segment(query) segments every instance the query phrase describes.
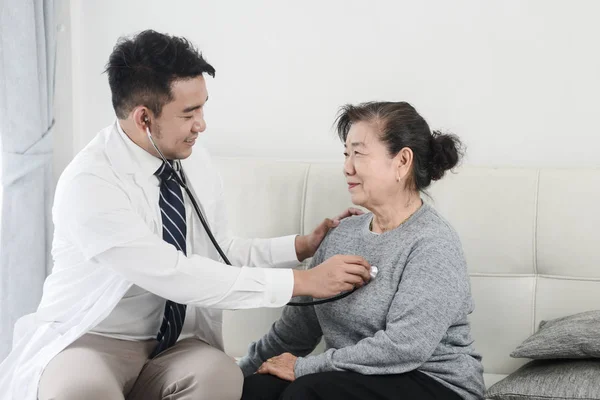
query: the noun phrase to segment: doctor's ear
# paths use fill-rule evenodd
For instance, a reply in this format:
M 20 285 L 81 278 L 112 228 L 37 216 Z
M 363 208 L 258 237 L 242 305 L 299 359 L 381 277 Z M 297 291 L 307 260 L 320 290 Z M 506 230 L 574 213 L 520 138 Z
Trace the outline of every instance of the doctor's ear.
M 134 110 L 133 111 L 133 119 L 136 125 L 143 130 L 144 130 L 150 126 L 150 119 L 148 113 L 148 111 L 143 107 L 139 107 Z

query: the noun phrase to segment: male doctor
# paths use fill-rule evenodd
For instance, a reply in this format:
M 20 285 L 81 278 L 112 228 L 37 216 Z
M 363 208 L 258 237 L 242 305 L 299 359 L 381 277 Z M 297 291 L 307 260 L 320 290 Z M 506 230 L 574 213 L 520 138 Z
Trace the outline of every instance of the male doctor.
M 238 366 L 224 353 L 221 331 L 223 309 L 282 307 L 294 296 L 329 297 L 369 281 L 369 265 L 364 259 L 352 256 L 335 257 L 309 271 L 288 269 L 313 254 L 329 229 L 358 210 L 348 210 L 333 221 L 325 220 L 311 235 L 249 240 L 231 237 L 226 227 L 223 191 L 219 177 L 206 150 L 195 144 L 198 135 L 206 129 L 202 111 L 208 96 L 203 73 L 214 76 L 215 71 L 185 39 L 146 30 L 135 37 L 118 42 L 106 65 L 117 121 L 99 133 L 72 161 L 59 179 L 53 210 L 55 230 L 53 247 L 54 269 L 45 282 L 44 293 L 37 312 L 20 319 L 15 328 L 13 351 L 0 366 L 0 399 L 36 400 L 58 399 L 240 399 L 243 378 Z M 189 199 L 172 175 L 180 170 L 179 160 L 183 160 L 187 182 L 195 191 L 204 214 L 218 242 L 234 266 L 224 265 L 194 212 Z M 170 163 L 165 164 L 151 143 L 148 133 Z

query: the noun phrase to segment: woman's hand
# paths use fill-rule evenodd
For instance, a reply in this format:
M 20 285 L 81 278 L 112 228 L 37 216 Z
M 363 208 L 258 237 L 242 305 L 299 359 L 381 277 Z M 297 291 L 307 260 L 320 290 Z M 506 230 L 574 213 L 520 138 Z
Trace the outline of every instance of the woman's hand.
M 261 366 L 256 373 L 263 374 L 270 374 L 279 377 L 279 378 L 290 382 L 296 380 L 294 369 L 297 357 L 289 353 L 284 353 L 280 355 L 269 359 L 261 365 Z

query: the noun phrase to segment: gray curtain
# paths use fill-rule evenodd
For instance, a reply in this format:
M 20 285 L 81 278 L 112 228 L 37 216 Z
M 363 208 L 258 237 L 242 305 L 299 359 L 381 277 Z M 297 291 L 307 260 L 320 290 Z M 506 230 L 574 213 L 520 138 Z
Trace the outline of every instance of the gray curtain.
M 15 321 L 24 314 L 35 311 L 41 296 L 43 283 L 47 273 L 51 236 L 50 204 L 53 193 L 51 164 L 52 158 L 53 97 L 54 89 L 55 39 L 54 7 L 53 0 L 0 0 L 0 134 L 2 170 L 1 178 L 3 195 L 0 231 L 0 360 L 4 359 L 12 346 L 12 332 Z

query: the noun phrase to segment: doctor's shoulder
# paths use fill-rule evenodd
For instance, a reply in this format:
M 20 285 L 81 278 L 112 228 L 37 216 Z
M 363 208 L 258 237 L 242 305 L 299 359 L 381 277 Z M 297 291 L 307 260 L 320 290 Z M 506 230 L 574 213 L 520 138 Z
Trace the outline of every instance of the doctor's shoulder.
M 101 192 L 108 187 L 111 192 L 116 189 L 121 192 L 119 181 L 116 173 L 111 166 L 105 154 L 95 151 L 87 151 L 85 149 L 78 153 L 61 174 L 56 187 L 54 203 L 54 208 L 60 206 L 65 207 L 71 207 L 76 198 L 80 200 L 76 203 L 80 203 L 85 199 L 90 199 L 90 196 L 101 196 Z

